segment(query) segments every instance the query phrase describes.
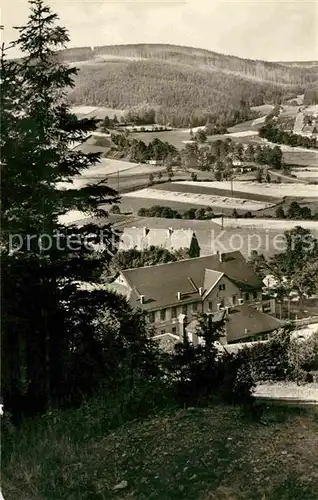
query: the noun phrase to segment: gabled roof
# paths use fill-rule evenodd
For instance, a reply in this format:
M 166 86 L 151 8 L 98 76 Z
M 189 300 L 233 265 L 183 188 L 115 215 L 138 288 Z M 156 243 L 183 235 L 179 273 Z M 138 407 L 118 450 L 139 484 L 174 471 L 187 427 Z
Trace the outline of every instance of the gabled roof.
M 285 323 L 276 318 L 262 312 L 246 304 L 244 304 L 230 309 L 228 314 L 226 316 L 224 311 L 218 312 L 219 316 L 213 315 L 213 321 L 215 322 L 219 321 L 225 317 L 227 322 L 225 323 L 227 343 L 234 342 L 258 335 L 269 333 L 282 327 Z M 188 332 L 195 332 L 198 325 L 198 320 L 193 320 L 187 327 Z
M 205 269 L 204 282 L 203 286 L 205 294 L 206 294 L 211 291 L 224 275 L 224 273 L 217 271 L 216 271 L 209 269 Z
M 148 228 L 140 228 L 132 227 L 124 229 L 120 239 L 119 250 L 127 250 L 133 248 L 141 251 L 152 246 L 162 247 L 170 251 L 175 251 L 184 248 L 190 248 L 192 240 L 195 236 L 194 232 L 190 229 L 179 229 L 179 230 L 155 228 L 156 229 Z
M 225 274 L 232 281 L 242 290 L 253 290 L 262 288 L 262 283 L 239 251 L 223 254 L 223 260 L 221 263 L 218 254 L 211 255 L 203 257 L 188 259 L 170 263 L 133 269 L 123 270 L 121 273 L 128 285 L 134 292 L 131 294 L 130 301 L 133 306 L 140 305 L 139 296 L 144 295 L 144 303 L 143 308 L 147 310 L 162 308 L 178 303 L 177 292 L 181 293 L 181 297 L 180 304 L 197 300 L 201 302 L 202 298 L 199 293 L 199 287 L 204 288 L 206 269 Z M 192 283 L 198 288 L 196 292 Z
M 276 318 L 260 311 L 249 305 L 245 304 L 231 309 L 228 316 L 228 320 L 226 324 L 227 332 L 227 342 L 235 342 L 241 339 L 247 338 L 258 335 L 269 333 L 282 327 L 285 323 Z

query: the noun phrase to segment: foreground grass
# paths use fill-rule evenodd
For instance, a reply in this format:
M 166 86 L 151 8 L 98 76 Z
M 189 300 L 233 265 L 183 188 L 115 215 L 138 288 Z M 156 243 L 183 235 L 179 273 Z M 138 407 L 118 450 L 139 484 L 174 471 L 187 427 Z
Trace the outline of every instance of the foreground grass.
M 190 409 L 177 411 L 141 422 L 131 422 L 109 432 L 96 432 L 96 425 L 81 433 L 66 426 L 64 433 L 60 424 L 54 425 L 54 419 L 50 424 L 34 423 L 12 438 L 10 454 L 6 453 L 2 465 L 3 498 L 13 500 L 72 500 L 133 499 L 148 500 L 152 499 L 237 500 L 313 500 L 318 498 L 318 422 L 317 415 L 294 410 L 275 409 L 266 411 L 267 425 L 256 423 L 243 416 L 240 410 L 232 407 L 216 406 L 208 409 Z M 112 489 L 124 480 L 128 486 L 116 491 Z

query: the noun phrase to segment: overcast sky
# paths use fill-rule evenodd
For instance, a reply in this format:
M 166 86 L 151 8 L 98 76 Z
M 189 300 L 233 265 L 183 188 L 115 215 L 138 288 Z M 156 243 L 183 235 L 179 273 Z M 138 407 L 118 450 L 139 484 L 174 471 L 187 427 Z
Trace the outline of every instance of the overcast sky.
M 70 46 L 85 46 L 132 43 L 168 43 L 209 49 L 218 52 L 250 58 L 272 60 L 318 60 L 318 0 L 199 0 L 142 0 L 48 0 L 47 2 L 59 16 L 61 23 L 68 28 L 71 38 Z M 8 41 L 17 37 L 11 26 L 25 23 L 28 13 L 28 0 L 1 0 L 1 24 L 5 24 L 4 40 Z

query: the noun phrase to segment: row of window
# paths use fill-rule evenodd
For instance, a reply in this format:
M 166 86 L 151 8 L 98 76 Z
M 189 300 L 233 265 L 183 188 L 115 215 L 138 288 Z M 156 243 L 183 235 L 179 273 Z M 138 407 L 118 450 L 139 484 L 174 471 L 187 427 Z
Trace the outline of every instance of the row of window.
M 164 322 L 167 318 L 167 309 L 163 309 L 161 310 L 160 311 L 160 320 Z M 186 315 L 188 314 L 190 305 L 188 304 L 183 304 L 182 307 L 182 314 Z M 171 310 L 171 319 L 176 319 L 177 317 L 177 307 L 172 307 Z M 155 312 L 152 312 L 148 313 L 148 318 L 151 323 L 155 322 Z M 193 303 L 192 305 L 191 303 L 192 312 L 195 313 L 198 311 L 198 303 Z
M 182 314 L 187 315 L 190 311 L 190 306 L 192 313 L 198 312 L 198 303 L 194 303 L 192 304 L 182 304 Z M 160 321 L 167 321 L 167 309 L 161 309 L 160 312 Z M 177 319 L 177 307 L 171 307 L 171 319 Z M 148 313 L 148 318 L 151 323 L 155 323 L 155 312 Z M 233 306 L 237 304 L 237 296 L 233 294 L 232 299 Z M 209 300 L 208 305 L 209 311 L 213 311 L 213 302 Z M 245 293 L 244 297 L 245 301 L 250 301 L 250 297 L 249 293 Z M 219 302 L 222 308 L 225 304 L 224 299 L 220 299 Z M 255 291 L 253 294 L 253 300 L 257 299 L 258 294 Z M 220 287 L 223 286 L 225 287 L 225 285 L 220 285 Z

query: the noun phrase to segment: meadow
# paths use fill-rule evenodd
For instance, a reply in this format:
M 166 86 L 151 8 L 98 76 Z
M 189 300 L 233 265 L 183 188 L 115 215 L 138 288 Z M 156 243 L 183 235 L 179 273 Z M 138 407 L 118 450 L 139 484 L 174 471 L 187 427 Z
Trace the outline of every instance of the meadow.
M 90 118 L 94 117 L 98 119 L 104 119 L 106 115 L 110 118 L 114 118 L 115 114 L 118 118 L 125 113 L 125 110 L 116 109 L 107 107 L 95 106 L 86 106 L 84 105 L 82 106 L 72 106 L 70 110 L 80 118 Z
M 249 193 L 255 195 L 265 195 L 280 199 L 287 197 L 295 197 L 296 194 L 298 198 L 313 198 L 317 197 L 317 187 L 313 185 L 297 184 L 287 184 L 281 183 L 279 184 L 265 183 L 234 181 L 233 184 L 233 188 L 236 193 Z M 197 186 L 218 189 L 229 189 L 229 182 L 224 181 L 214 182 L 206 182 L 182 181 L 182 185 Z
M 305 221 L 301 221 L 270 219 L 236 219 L 223 217 L 223 222 L 224 228 L 240 228 L 259 229 L 263 229 L 284 231 L 289 230 L 293 228 L 297 225 L 301 225 L 303 228 L 308 229 L 312 231 L 318 236 L 318 221 L 313 221 L 309 220 Z M 218 219 L 216 219 L 215 222 L 219 223 Z
M 285 150 L 285 148 L 282 148 L 283 154 L 283 161 L 288 165 L 315 167 L 318 167 L 318 151 L 310 150 L 304 150 L 300 151 L 295 148 L 295 149 L 290 148 L 289 150 Z
M 183 190 L 179 191 L 176 184 L 176 190 L 170 190 L 151 188 L 147 188 L 137 191 L 129 193 L 123 197 L 127 196 L 131 198 L 140 198 L 153 200 L 153 205 L 159 204 L 164 206 L 166 201 L 186 203 L 190 206 L 203 206 L 220 209 L 240 209 L 246 211 L 257 211 L 272 207 L 273 203 L 254 200 L 247 200 L 243 198 L 226 196 L 227 197 L 211 194 L 207 194 L 189 192 Z
M 221 182 L 203 180 L 198 182 L 189 181 L 188 179 L 180 181 L 176 180 L 172 182 L 156 186 L 156 189 L 162 189 L 168 191 L 176 191 L 182 193 L 186 193 L 200 195 L 200 194 L 220 197 L 225 198 L 238 198 L 254 202 L 255 201 L 266 203 L 271 205 L 273 204 L 277 204 L 280 200 L 269 194 L 257 194 L 245 192 L 236 192 L 231 190 L 231 181 L 224 181 L 223 186 L 219 188 L 218 185 Z M 209 186 L 213 183 L 213 185 Z M 234 181 L 233 186 L 234 188 Z
M 317 499 L 318 479 L 317 467 L 318 453 L 318 424 L 316 411 L 279 407 L 267 407 L 264 415 L 265 425 L 253 421 L 238 408 L 215 405 L 210 408 L 189 408 L 167 412 L 139 421 L 128 422 L 116 429 L 106 428 L 110 414 L 104 401 L 104 406 L 94 406 L 36 419 L 18 433 L 13 433 L 6 447 L 2 468 L 2 485 L 4 497 L 13 500 L 60 500 L 64 498 L 70 500 L 134 499 L 147 500 L 311 500 Z

